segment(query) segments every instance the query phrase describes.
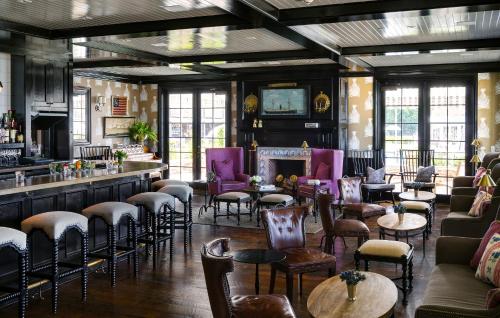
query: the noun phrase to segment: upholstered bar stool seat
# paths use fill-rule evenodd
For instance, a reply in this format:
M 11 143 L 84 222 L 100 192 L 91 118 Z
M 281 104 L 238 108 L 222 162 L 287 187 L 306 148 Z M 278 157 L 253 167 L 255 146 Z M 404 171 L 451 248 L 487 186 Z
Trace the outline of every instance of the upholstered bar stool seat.
M 266 195 L 261 198 L 260 197 L 260 202 L 264 204 L 264 205 L 271 204 L 282 204 L 286 206 L 288 206 L 294 203 L 294 200 L 292 196 L 284 194 L 268 194 L 270 195 Z
M 107 245 L 103 248 L 90 252 L 91 256 L 108 260 L 108 270 L 111 274 L 111 285 L 116 286 L 116 267 L 117 259 L 132 255 L 133 257 L 134 274 L 137 276 L 138 272 L 137 249 L 137 230 L 136 226 L 138 219 L 138 208 L 134 205 L 122 202 L 103 202 L 87 207 L 81 213 L 90 220 L 97 218 L 101 219 L 106 223 L 108 232 L 107 239 Z M 117 246 L 117 229 L 122 218 L 127 218 L 127 246 Z M 118 256 L 117 249 L 123 252 Z
M 431 204 L 427 203 L 428 202 L 416 201 L 401 201 L 400 203 L 401 205 L 406 207 L 408 212 L 419 213 L 424 214 L 427 220 L 427 232 L 430 233 L 432 232 L 432 219 L 433 221 L 432 214 L 433 212 Z
M 360 261 L 363 260 L 365 263 L 365 271 L 369 271 L 369 261 L 374 261 L 398 264 L 402 265 L 402 277 L 397 279 L 402 279 L 402 285 L 397 287 L 401 289 L 403 293 L 403 304 L 407 304 L 407 294 L 412 289 L 413 273 L 413 253 L 414 249 L 412 245 L 404 242 L 384 240 L 373 240 L 369 240 L 362 244 L 356 251 L 354 256 L 356 269 L 359 270 Z
M 170 250 L 169 252 L 171 260 L 173 256 L 174 242 L 173 240 L 175 216 L 175 198 L 169 194 L 161 192 L 143 192 L 128 198 L 127 203 L 135 205 L 146 209 L 145 217 L 145 221 L 142 222 L 143 230 L 138 240 L 138 241 L 146 244 L 146 251 L 148 251 L 151 245 L 153 249 L 153 268 L 156 268 L 160 243 L 170 239 Z M 164 218 L 167 225 L 162 224 L 162 218 Z M 170 216 L 168 220 L 166 215 Z
M 28 256 L 27 241 L 27 236 L 25 233 L 18 230 L 6 227 L 0 227 L 0 249 L 9 248 L 13 249 L 18 255 L 18 289 L 10 291 L 0 297 L 0 303 L 10 300 L 16 297 L 18 298 L 18 317 L 23 318 L 25 317 L 27 302 L 27 276 L 26 278 L 27 270 L 27 260 Z
M 170 195 L 179 200 L 183 205 L 183 212 L 178 214 L 175 210 L 175 204 L 174 207 L 174 228 L 184 230 L 184 243 L 185 251 L 187 251 L 188 243 L 191 244 L 192 240 L 192 206 L 193 188 L 187 185 L 177 184 L 173 184 L 171 185 L 167 185 L 163 187 L 156 192 L 161 193 L 165 193 Z
M 152 191 L 157 191 L 162 188 L 169 185 L 179 185 L 188 186 L 190 185 L 186 182 L 178 180 L 162 179 L 163 180 L 159 180 L 152 183 Z
M 237 219 L 237 224 L 240 225 L 240 215 L 249 215 L 251 219 L 252 215 L 251 212 L 245 213 L 241 213 L 241 203 L 246 203 L 251 201 L 251 197 L 248 193 L 240 192 L 227 192 L 216 196 L 214 200 L 214 224 L 216 224 L 217 217 L 224 216 L 228 217 L 236 215 Z M 216 212 L 220 212 L 220 202 L 227 203 L 226 214 L 219 214 Z M 237 206 L 237 213 L 230 213 L 229 207 L 231 203 L 235 203 Z
M 39 265 L 35 267 L 33 264 L 29 264 L 29 275 L 49 279 L 52 284 L 52 310 L 54 314 L 57 312 L 58 302 L 58 288 L 60 279 L 77 273 L 81 273 L 81 292 L 82 300 L 86 301 L 87 295 L 88 273 L 88 261 L 87 257 L 88 251 L 88 221 L 85 216 L 73 212 L 63 211 L 52 211 L 35 215 L 26 219 L 21 222 L 21 227 L 22 231 L 28 234 L 28 242 L 32 241 L 32 236 L 35 232 L 40 231 L 46 235 L 52 244 L 52 260 L 49 268 L 46 264 Z M 59 261 L 59 243 L 66 240 L 61 240 L 66 232 L 71 229 L 76 229 L 81 237 L 80 264 L 77 264 Z M 61 267 L 71 268 L 71 270 L 64 271 L 60 271 Z M 50 268 L 51 272 L 49 275 L 46 270 Z

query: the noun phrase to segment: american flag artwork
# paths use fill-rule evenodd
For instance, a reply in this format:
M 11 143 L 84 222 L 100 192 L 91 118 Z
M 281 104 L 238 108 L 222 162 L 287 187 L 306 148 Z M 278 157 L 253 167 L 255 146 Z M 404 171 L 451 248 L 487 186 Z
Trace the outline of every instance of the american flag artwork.
M 119 96 L 113 96 L 112 99 L 112 115 L 127 115 L 127 106 L 128 102 L 127 97 Z

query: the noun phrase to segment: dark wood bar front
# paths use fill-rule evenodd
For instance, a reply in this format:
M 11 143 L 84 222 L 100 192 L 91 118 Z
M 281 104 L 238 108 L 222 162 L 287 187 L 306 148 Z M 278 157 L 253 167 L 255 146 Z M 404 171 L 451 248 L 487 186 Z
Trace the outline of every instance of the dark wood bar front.
M 69 177 L 45 175 L 28 178 L 21 184 L 14 179 L 0 181 L 0 226 L 20 229 L 21 221 L 31 216 L 48 211 L 67 211 L 79 213 L 87 206 L 106 201 L 124 201 L 129 197 L 137 193 L 150 190 L 151 175 L 163 173 L 168 165 L 152 162 L 125 162 L 122 169 L 111 171 L 104 169 L 96 169 L 87 175 L 74 175 Z M 51 246 L 45 237 L 35 235 L 33 242 L 33 256 L 35 265 L 50 260 Z M 89 246 L 91 250 L 102 245 L 106 242 L 106 227 L 99 220 L 89 225 Z M 80 250 L 79 237 L 69 234 L 66 243 L 66 248 L 61 246 L 60 255 L 69 258 Z M 10 274 L 17 270 L 16 261 L 6 252 L 5 257 L 0 257 L 0 278 Z M 126 235 L 126 223 L 119 228 L 118 237 L 123 239 Z

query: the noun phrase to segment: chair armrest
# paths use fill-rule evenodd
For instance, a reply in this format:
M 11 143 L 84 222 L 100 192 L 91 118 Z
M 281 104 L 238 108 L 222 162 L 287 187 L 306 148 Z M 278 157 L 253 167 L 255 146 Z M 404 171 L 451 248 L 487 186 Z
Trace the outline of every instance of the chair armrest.
M 450 212 L 468 212 L 473 203 L 475 198 L 474 196 L 460 195 L 452 195 L 450 199 Z
M 250 176 L 246 174 L 236 174 L 235 177 L 237 181 L 245 182 L 248 183 L 249 181 Z
M 473 186 L 474 176 L 459 176 L 453 178 L 453 188 L 458 187 L 471 187 Z
M 478 190 L 478 188 L 468 187 L 453 187 L 451 193 L 453 195 L 462 195 L 471 196 L 475 196 Z
M 425 304 L 418 306 L 415 312 L 414 318 L 446 318 L 450 317 L 471 318 L 484 318 L 499 317 L 500 313 L 500 305 L 494 308 L 489 310 L 484 307 L 479 307 L 476 309 L 468 309 L 460 307 L 455 307 L 452 305 L 447 306 L 443 305 L 430 305 Z
M 433 179 L 432 183 L 436 183 L 436 178 L 439 174 L 438 173 L 434 173 L 433 175 Z
M 390 173 L 385 173 L 384 180 L 388 175 L 389 179 L 387 180 L 387 184 L 390 184 L 392 179 L 396 174 Z
M 437 239 L 436 244 L 436 266 L 443 263 L 452 264 L 469 265 L 470 261 L 480 244 L 482 238 L 453 237 L 455 236 L 442 236 Z

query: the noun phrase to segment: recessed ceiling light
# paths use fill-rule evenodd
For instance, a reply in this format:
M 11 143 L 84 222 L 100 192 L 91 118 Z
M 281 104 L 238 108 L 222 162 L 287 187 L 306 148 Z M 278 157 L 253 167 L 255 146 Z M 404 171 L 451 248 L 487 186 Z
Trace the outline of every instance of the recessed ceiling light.
M 461 21 L 457 21 L 455 24 L 458 26 L 472 26 L 476 24 L 476 21 L 472 20 L 465 20 Z
M 153 45 L 151 46 L 160 47 L 166 47 L 169 45 L 166 43 L 154 43 L 150 45 Z

